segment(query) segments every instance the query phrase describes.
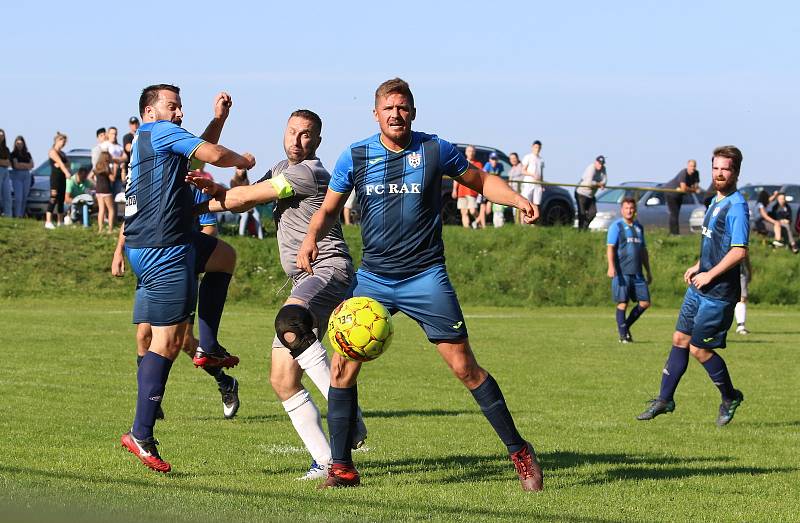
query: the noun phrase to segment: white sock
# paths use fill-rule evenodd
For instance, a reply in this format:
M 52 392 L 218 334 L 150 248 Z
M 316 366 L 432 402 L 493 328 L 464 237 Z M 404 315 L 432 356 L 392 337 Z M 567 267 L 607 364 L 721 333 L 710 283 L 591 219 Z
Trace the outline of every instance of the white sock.
M 301 368 L 311 379 L 326 399 L 328 396 L 328 391 L 330 384 L 330 363 L 324 346 L 317 340 L 295 359 Z
M 746 321 L 746 303 L 742 302 L 738 302 L 735 306 L 735 314 L 737 325 L 743 325 Z
M 303 389 L 287 400 L 282 402 L 283 406 L 290 418 L 298 434 L 312 457 L 318 464 L 327 465 L 331 460 L 331 452 L 327 437 L 323 431 L 320 414 L 310 395 L 306 389 Z

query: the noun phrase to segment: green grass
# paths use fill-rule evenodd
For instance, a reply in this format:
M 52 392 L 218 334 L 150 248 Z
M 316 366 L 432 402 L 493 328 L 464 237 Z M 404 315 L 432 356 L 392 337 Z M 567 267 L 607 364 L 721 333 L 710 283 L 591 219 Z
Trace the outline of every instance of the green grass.
M 163 456 L 173 463 L 174 473 L 164 476 L 149 471 L 119 447 L 118 438 L 131 424 L 135 398 L 135 361 L 128 289 L 119 289 L 119 299 L 0 299 L 4 352 L 0 388 L 4 403 L 0 424 L 0 508 L 7 519 L 34 519 L 45 509 L 50 518 L 107 521 L 272 521 L 479 520 L 594 522 L 607 521 L 800 521 L 800 412 L 796 406 L 800 312 L 781 308 L 751 307 L 749 325 L 754 334 L 744 339 L 735 335 L 724 353 L 736 385 L 747 397 L 732 424 L 721 430 L 713 425 L 720 397 L 701 367 L 693 361 L 676 395 L 677 411 L 646 423 L 633 420 L 657 389 L 677 311 L 656 306 L 634 328 L 637 344 L 621 347 L 616 341 L 612 308 L 507 308 L 465 307 L 472 341 L 480 362 L 497 377 L 521 432 L 536 444 L 545 472 L 546 491 L 535 495 L 522 493 L 501 445 L 469 395 L 453 377 L 413 321 L 398 316 L 393 347 L 378 360 L 365 365 L 358 388 L 369 431 L 368 451 L 354 454 L 363 478 L 363 488 L 317 492 L 315 485 L 295 481 L 310 461 L 267 381 L 273 308 L 249 304 L 231 304 L 223 320 L 222 339 L 242 357 L 242 364 L 231 373 L 241 380 L 242 407 L 236 420 L 224 421 L 214 381 L 182 356 L 173 369 L 164 403 L 167 419 L 156 427 Z
M 606 275 L 605 234 L 582 233 L 570 228 L 523 228 L 509 225 L 501 229 L 465 230 L 460 227 L 445 227 L 444 233 L 448 270 L 463 304 L 478 306 L 605 306 L 610 298 L 610 285 Z M 89 289 L 98 298 L 112 298 L 129 294 L 135 278 L 130 272 L 122 279 L 109 278 L 109 269 L 116 238 L 80 228 L 64 228 L 52 231 L 44 230 L 41 222 L 0 219 L 0 297 L 23 297 L 30 296 L 69 297 Z M 278 262 L 274 230 L 264 241 L 228 236 L 223 237 L 237 249 L 239 262 L 229 295 L 229 301 L 278 306 L 286 297 L 286 278 Z M 751 249 L 754 277 L 750 290 L 750 300 L 755 304 L 794 305 L 800 303 L 800 260 L 786 249 L 776 251 L 754 236 Z M 679 306 L 685 288 L 681 278 L 685 269 L 697 260 L 699 240 L 697 236 L 672 237 L 659 230 L 648 231 L 648 241 L 655 281 L 651 287 L 654 304 L 672 307 Z M 359 227 L 346 227 L 345 235 L 357 264 L 360 258 L 361 240 Z

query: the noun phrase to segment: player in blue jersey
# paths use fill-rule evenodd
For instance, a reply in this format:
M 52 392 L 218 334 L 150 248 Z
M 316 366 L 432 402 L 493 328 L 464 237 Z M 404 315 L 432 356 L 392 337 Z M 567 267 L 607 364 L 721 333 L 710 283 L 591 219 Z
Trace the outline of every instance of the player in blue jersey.
M 192 244 L 193 208 L 194 204 L 190 187 L 185 180 L 191 158 L 220 167 L 253 168 L 256 159 L 250 154 L 241 155 L 217 144 L 231 105 L 231 98 L 224 92 L 215 98 L 214 117 L 201 137 L 197 137 L 180 127 L 183 115 L 179 88 L 165 83 L 144 88 L 138 102 L 143 124 L 136 133 L 132 145 L 131 170 L 127 181 L 124 231 L 127 256 L 138 279 L 134 309 L 134 323 L 150 323 L 152 330 L 152 341 L 137 370 L 138 392 L 135 418 L 131 430 L 122 436 L 121 443 L 151 469 L 162 472 L 171 471 L 171 465 L 160 457 L 153 434 L 157 410 L 161 403 L 170 369 L 181 348 L 180 336 L 194 307 L 197 284 L 195 265 L 196 252 Z M 231 274 L 209 271 L 200 286 L 198 313 L 201 358 L 195 357 L 195 363 L 228 366 L 234 362 L 217 340 L 217 333 Z
M 747 256 L 749 236 L 749 214 L 746 199 L 736 190 L 742 159 L 742 152 L 734 146 L 723 146 L 715 149 L 712 156 L 712 177 L 717 194 L 707 210 L 702 228 L 700 260 L 685 271 L 684 279 L 689 285 L 681 307 L 672 341 L 673 345 L 662 373 L 661 389 L 658 397 L 650 401 L 648 408 L 636 418 L 646 421 L 675 409 L 674 393 L 687 367 L 690 353 L 701 363 L 720 392 L 722 400 L 716 422 L 718 426 L 725 426 L 732 420 L 736 410 L 744 398 L 742 393 L 734 387 L 724 360 L 715 350 L 725 348 L 727 332 L 732 323 L 735 306 L 740 296 L 740 266 Z
M 418 322 L 453 372 L 472 393 L 479 406 L 507 448 L 525 490 L 542 490 L 542 473 L 532 446 L 519 434 L 497 383 L 477 362 L 469 344 L 465 321 L 445 268 L 441 215 L 442 176 L 448 176 L 485 195 L 490 201 L 519 208 L 526 222 L 531 223 L 538 217 L 538 210 L 526 199 L 512 190 L 500 177 L 487 174 L 470 165 L 452 144 L 436 136 L 410 130 L 416 113 L 411 90 L 406 82 L 398 78 L 380 84 L 375 94 L 374 116 L 380 127 L 380 133 L 350 146 L 337 161 L 322 207 L 313 217 L 297 256 L 297 266 L 310 274 L 319 252 L 317 244 L 337 221 L 350 192 L 355 190 L 362 209 L 361 225 L 363 244 L 362 264 L 355 276 L 352 295 L 373 297 L 394 313 L 400 310 Z M 356 425 L 357 387 L 355 382 L 361 365 L 334 354 L 331 366 L 331 385 L 328 398 L 328 424 L 331 443 L 332 463 L 327 480 L 320 488 L 360 485 L 360 476 L 353 463 L 350 445 Z
M 195 272 L 198 277 L 205 272 L 207 267 L 216 271 L 234 274 L 236 259 L 235 252 L 231 246 L 217 237 L 217 221 L 215 213 L 209 212 L 198 215 L 195 221 L 192 242 L 195 252 Z M 206 366 L 201 368 L 215 379 L 222 398 L 223 416 L 227 419 L 234 418 L 240 405 L 238 394 L 238 381 L 225 373 L 221 366 Z M 152 339 L 152 329 L 149 323 L 144 322 L 137 325 L 136 339 L 137 343 L 137 368 L 148 350 Z M 183 326 L 182 332 L 177 335 L 182 339 L 181 348 L 190 358 L 194 356 L 199 344 L 193 333 L 194 313 L 191 313 L 187 324 Z M 120 277 L 124 275 L 124 249 L 125 239 L 123 231 L 121 230 L 113 257 L 111 271 L 114 276 Z M 195 206 L 207 201 L 211 198 L 198 189 L 192 187 Z M 156 419 L 165 419 L 160 405 L 156 413 Z
M 652 281 L 649 259 L 643 227 L 635 218 L 636 212 L 636 199 L 627 197 L 622 200 L 620 208 L 622 217 L 613 222 L 609 227 L 607 237 L 607 258 L 608 264 L 607 275 L 611 278 L 613 298 L 616 304 L 616 318 L 620 343 L 632 343 L 633 339 L 629 329 L 650 305 L 649 285 Z M 629 301 L 638 302 L 626 319 L 626 312 Z M 642 270 L 643 266 L 647 274 L 646 279 Z

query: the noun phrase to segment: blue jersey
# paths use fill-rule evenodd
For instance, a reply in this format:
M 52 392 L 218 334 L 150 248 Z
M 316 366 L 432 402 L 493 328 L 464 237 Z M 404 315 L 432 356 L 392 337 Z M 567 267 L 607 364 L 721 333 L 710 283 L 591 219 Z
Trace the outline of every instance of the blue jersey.
M 139 128 L 132 143 L 131 171 L 126 184 L 125 229 L 126 245 L 131 248 L 161 248 L 189 243 L 194 220 L 192 212 L 193 196 L 185 178 L 188 171 L 188 161 L 203 141 L 175 124 L 164 120 L 146 123 Z
M 208 212 L 197 216 L 197 218 L 194 222 L 194 230 L 199 231 L 206 226 L 217 226 L 218 224 L 216 214 L 212 212 Z M 209 195 L 192 185 L 191 188 L 193 195 L 193 200 L 195 205 L 203 203 L 211 199 Z
M 609 227 L 607 237 L 607 244 L 615 247 L 614 254 L 614 264 L 617 274 L 634 275 L 642 275 L 642 253 L 646 246 L 644 231 L 640 223 L 635 219 L 631 225 L 627 223 L 621 218 L 614 221 Z
M 748 208 L 745 198 L 737 191 L 719 200 L 714 198 L 706 213 L 702 229 L 699 272 L 707 272 L 720 262 L 732 247 L 747 247 L 749 240 L 749 215 Z M 736 303 L 740 297 L 740 263 L 735 266 L 716 278 L 712 282 L 701 289 L 696 289 L 700 294 L 707 297 Z
M 363 244 L 362 268 L 372 273 L 393 278 L 403 278 L 418 274 L 435 265 L 444 263 L 444 246 L 441 236 L 442 175 L 457 178 L 467 172 L 469 165 L 463 155 L 450 143 L 435 136 L 412 131 L 410 144 L 402 151 L 392 151 L 384 146 L 378 134 L 352 145 L 339 157 L 332 174 L 328 189 L 345 194 L 354 189 L 361 207 L 361 225 Z

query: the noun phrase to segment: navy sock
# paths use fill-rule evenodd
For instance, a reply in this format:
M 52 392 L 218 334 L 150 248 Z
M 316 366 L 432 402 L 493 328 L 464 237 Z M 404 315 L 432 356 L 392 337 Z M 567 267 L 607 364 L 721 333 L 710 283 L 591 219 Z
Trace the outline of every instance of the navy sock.
M 332 463 L 352 465 L 352 436 L 355 431 L 357 406 L 357 384 L 349 388 L 338 388 L 330 385 L 328 395 L 328 410 L 327 417 L 331 449 Z
M 617 308 L 616 311 L 616 320 L 618 328 L 619 336 L 624 336 L 627 332 L 627 327 L 625 317 L 625 310 Z
M 134 436 L 138 439 L 146 439 L 153 436 L 153 429 L 155 422 L 156 411 L 161 403 L 169 373 L 173 362 L 166 358 L 153 352 L 149 352 L 143 357 L 137 373 L 138 391 L 136 410 L 132 431 Z
M 487 376 L 483 383 L 471 391 L 475 399 L 485 416 L 507 448 L 509 453 L 517 452 L 527 444 L 517 430 L 512 417 L 507 407 L 502 393 L 497 383 L 491 375 Z
M 723 400 L 730 400 L 734 399 L 735 394 L 733 385 L 724 360 L 719 354 L 713 353 L 712 357 L 703 364 L 703 365 L 712 381 L 718 388 L 721 394 Z
M 627 318 L 624 322 L 627 328 L 630 328 L 639 318 L 645 311 L 646 309 L 642 308 L 637 304 L 632 310 Z
M 205 372 L 214 377 L 219 387 L 226 390 L 230 389 L 233 384 L 233 379 L 225 374 L 221 367 L 202 367 Z
M 689 349 L 673 346 L 664 367 L 662 371 L 662 378 L 659 398 L 665 401 L 669 401 L 673 399 L 674 393 L 681 378 L 687 369 L 690 353 Z
M 137 366 L 138 368 L 141 364 L 143 357 L 144 356 L 141 356 L 137 355 Z
M 205 273 L 200 283 L 199 290 L 198 311 L 197 315 L 200 347 L 213 351 L 218 347 L 217 334 L 228 291 L 228 287 L 232 278 L 231 274 L 220 272 Z

